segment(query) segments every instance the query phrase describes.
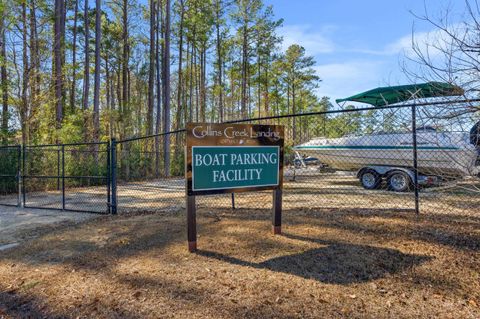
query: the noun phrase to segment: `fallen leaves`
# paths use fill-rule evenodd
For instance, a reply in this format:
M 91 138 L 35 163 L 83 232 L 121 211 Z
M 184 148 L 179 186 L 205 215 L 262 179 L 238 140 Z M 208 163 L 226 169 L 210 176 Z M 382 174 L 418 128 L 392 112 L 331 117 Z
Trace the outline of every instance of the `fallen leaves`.
M 411 239 L 404 227 L 409 221 L 408 216 L 393 216 L 388 212 L 374 217 L 382 222 L 369 224 L 365 217 L 334 210 L 302 212 L 291 211 L 287 214 L 285 223 L 292 225 L 287 236 L 274 237 L 268 235 L 270 211 L 239 210 L 232 215 L 219 211 L 214 213 L 222 218 L 220 223 L 212 222 L 215 215 L 199 212 L 199 226 L 203 235 L 200 248 L 215 254 L 188 254 L 185 250 L 184 215 L 155 215 L 131 216 L 94 223 L 88 228 L 62 231 L 62 236 L 76 239 L 63 241 L 61 246 L 52 246 L 51 239 L 41 238 L 34 245 L 34 249 L 9 255 L 0 260 L 0 304 L 9 302 L 17 307 L 21 307 L 22 302 L 69 317 L 148 317 L 151 313 L 161 317 L 184 318 L 263 318 L 286 317 L 290 318 L 367 317 L 465 317 L 480 314 L 478 304 L 478 273 L 475 268 L 479 261 L 477 256 L 471 252 L 423 240 L 419 231 Z M 408 241 L 408 254 L 435 257 L 421 265 L 397 269 L 390 259 L 391 254 L 377 255 L 378 249 L 401 250 Z M 93 233 L 111 231 L 111 238 L 104 247 L 80 244 L 91 240 Z M 393 269 L 372 278 L 369 267 Z M 361 231 L 345 228 L 344 221 L 353 226 L 360 224 Z M 55 265 L 49 262 L 52 256 L 61 261 Z M 316 250 L 315 254 L 307 254 L 312 249 Z M 424 227 L 435 228 L 436 223 Z M 446 287 L 449 295 L 442 292 Z

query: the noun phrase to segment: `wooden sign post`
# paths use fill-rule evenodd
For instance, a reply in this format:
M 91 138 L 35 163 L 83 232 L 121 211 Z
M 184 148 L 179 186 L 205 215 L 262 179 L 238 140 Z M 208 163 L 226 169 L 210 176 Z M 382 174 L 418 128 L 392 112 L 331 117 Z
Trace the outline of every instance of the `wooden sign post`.
M 273 125 L 227 124 L 190 123 L 187 126 L 187 137 L 185 163 L 187 214 L 188 247 L 190 252 L 196 251 L 197 247 L 195 196 L 261 190 L 273 190 L 273 196 L 272 225 L 274 234 L 281 234 L 282 191 L 283 181 L 284 133 L 283 126 Z

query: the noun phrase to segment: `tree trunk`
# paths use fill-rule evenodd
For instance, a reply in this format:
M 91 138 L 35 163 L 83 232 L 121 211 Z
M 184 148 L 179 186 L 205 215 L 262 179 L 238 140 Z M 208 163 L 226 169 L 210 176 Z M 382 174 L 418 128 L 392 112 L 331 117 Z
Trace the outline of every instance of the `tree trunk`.
M 20 117 L 22 133 L 22 143 L 24 146 L 27 142 L 27 138 L 28 134 L 27 131 L 28 127 L 27 120 L 27 105 L 28 107 L 27 93 L 29 82 L 29 77 L 28 70 L 29 70 L 28 59 L 27 31 L 26 4 L 24 1 L 21 6 L 22 8 L 22 23 L 23 27 L 22 34 L 22 66 L 23 68 L 22 81 L 21 98 Z
M 203 100 L 202 102 L 203 106 L 204 119 L 205 121 L 207 106 L 207 81 L 206 68 L 207 62 L 206 58 L 207 48 L 207 44 L 206 41 L 203 45 L 203 49 L 202 51 L 203 55 L 202 60 L 203 58 L 202 69 L 202 88 L 203 92 L 202 96 Z
M 118 103 L 119 111 L 119 120 L 123 125 L 123 111 L 122 94 L 121 85 L 122 81 L 121 80 L 122 68 L 120 63 L 117 64 L 116 77 L 117 77 L 116 82 L 117 83 L 116 88 L 116 94 Z
M 187 108 L 187 94 L 185 93 L 187 89 L 187 79 L 182 77 L 183 81 L 184 90 L 183 90 L 182 94 L 183 100 L 182 98 L 183 105 L 183 109 L 184 114 L 183 116 L 185 126 L 186 124 L 189 119 L 189 114 L 188 116 L 189 108 Z M 186 61 L 186 67 L 185 72 L 186 78 L 188 74 L 189 64 L 189 44 L 188 39 L 187 37 L 187 41 L 186 54 L 187 52 Z
M 30 61 L 31 91 L 31 114 L 29 114 L 30 119 L 34 119 L 35 111 L 37 110 L 38 102 L 39 88 L 40 81 L 39 77 L 40 73 L 38 51 L 37 25 L 36 18 L 36 7 L 35 0 L 31 0 L 30 3 Z M 30 121 L 30 132 L 34 131 L 36 127 L 32 127 L 32 121 Z
M 2 12 L 2 16 L 0 18 L 0 57 L 1 55 L 0 64 L 0 82 L 2 94 L 2 125 L 1 123 L 2 143 L 7 145 L 8 125 L 9 118 L 8 101 L 8 84 L 7 80 L 6 57 L 6 40 L 5 21 L 5 17 Z
M 163 38 L 163 11 L 161 11 L 163 6 L 163 1 L 159 0 L 156 8 L 157 12 L 156 33 L 157 33 L 156 40 L 155 54 L 156 76 L 156 91 L 157 96 L 156 109 L 156 121 L 155 134 L 159 134 L 161 131 L 162 98 L 162 82 L 161 80 L 163 68 L 163 61 L 159 60 L 161 56 L 163 60 L 163 43 L 162 46 L 162 51 L 160 48 L 160 39 Z
M 200 113 L 199 106 L 200 105 L 199 98 L 200 94 L 199 93 L 199 88 L 200 82 L 199 77 L 200 77 L 198 68 L 197 57 L 197 51 L 198 51 L 195 45 L 195 40 L 194 43 L 194 49 L 193 53 L 194 63 L 193 62 L 194 69 L 195 89 L 195 116 L 196 122 L 199 122 L 199 117 Z
M 247 28 L 246 24 L 243 28 L 242 41 L 242 68 L 241 75 L 242 79 L 241 96 L 241 114 L 242 118 L 247 118 L 247 80 L 248 54 L 247 49 L 248 51 L 247 34 Z
M 63 17 L 64 15 L 64 0 L 55 0 L 55 16 L 54 39 L 54 80 L 55 94 L 56 116 L 56 129 L 61 128 L 63 117 L 63 88 L 62 65 L 62 25 L 64 21 Z
M 234 94 L 235 90 L 234 89 L 235 87 L 233 74 L 233 70 L 230 70 L 230 74 L 229 78 L 230 82 L 230 95 L 231 93 L 230 102 L 230 119 L 233 119 L 234 117 L 235 101 Z
M 253 116 L 252 114 L 251 103 L 252 100 L 251 95 L 251 82 L 249 71 L 249 69 L 247 69 L 247 77 L 246 75 L 247 81 L 247 91 L 248 108 L 247 112 L 248 111 L 247 115 L 248 117 L 249 118 Z
M 85 1 L 84 8 L 84 30 L 85 36 L 84 43 L 85 41 L 84 53 L 85 57 L 84 64 L 84 77 L 83 98 L 83 110 L 88 110 L 88 105 L 90 85 L 90 71 L 89 48 L 89 28 L 88 5 L 88 0 L 83 0 Z
M 163 38 L 163 25 L 164 21 L 163 16 L 163 1 L 159 0 L 156 8 L 157 12 L 156 33 L 157 33 L 156 42 L 155 54 L 156 68 L 156 75 L 157 101 L 156 106 L 155 143 L 155 173 L 157 177 L 160 177 L 160 143 L 158 134 L 162 133 L 161 132 L 161 125 L 162 123 L 161 118 L 162 110 L 161 106 L 162 100 L 162 85 L 161 78 L 163 70 L 163 43 L 160 51 L 160 38 Z M 162 61 L 160 61 L 160 56 L 162 56 Z
M 99 142 L 99 134 L 100 126 L 99 117 L 100 89 L 100 79 L 101 59 L 100 54 L 101 36 L 101 0 L 96 0 L 96 5 L 95 28 L 95 69 L 94 74 L 94 95 L 93 118 L 93 138 L 94 142 Z
M 258 113 L 258 117 L 262 117 L 261 106 L 261 58 L 260 48 L 260 44 L 257 40 L 256 54 L 257 54 L 257 102 Z
M 128 31 L 128 0 L 123 0 L 123 12 L 122 18 L 123 28 L 122 37 L 123 45 L 122 68 L 122 95 L 123 113 L 125 123 L 123 123 L 126 128 L 128 125 L 128 119 L 127 119 L 129 107 L 129 80 L 128 82 L 129 74 L 129 54 Z
M 105 57 L 105 66 L 106 88 L 106 104 L 108 112 L 108 122 L 107 126 L 108 130 L 105 131 L 107 132 L 110 140 L 113 136 L 113 117 L 112 119 L 113 111 L 113 98 L 111 88 L 112 87 L 111 82 L 109 68 L 109 61 L 108 54 L 106 54 Z
M 150 0 L 150 37 L 149 60 L 149 67 L 148 90 L 148 94 L 146 122 L 146 135 L 153 135 L 153 120 L 154 98 L 154 91 L 155 69 L 155 32 L 156 26 L 155 22 L 156 18 L 155 12 L 156 12 L 155 0 Z
M 164 73 L 164 127 L 164 131 L 166 132 L 170 131 L 170 65 L 170 4 L 170 0 L 166 0 L 165 17 L 165 57 L 164 66 L 165 64 Z M 165 136 L 164 141 L 164 156 L 165 172 L 165 176 L 170 176 L 170 136 Z
M 65 41 L 66 33 L 66 19 L 67 7 L 66 0 L 61 0 L 61 11 L 62 13 L 60 23 L 60 53 L 61 59 L 60 57 L 61 73 L 61 80 L 62 86 L 61 84 L 62 106 L 62 122 L 64 117 L 65 109 L 66 98 L 65 83 L 65 75 L 64 73 L 66 60 L 66 45 Z
M 216 15 L 216 42 L 217 56 L 218 78 L 217 80 L 219 88 L 219 118 L 220 122 L 224 122 L 224 108 L 223 93 L 224 95 L 223 88 L 223 73 L 222 75 L 223 69 L 222 49 L 220 30 L 221 8 L 221 1 L 217 0 L 216 5 L 216 9 L 215 13 Z
M 206 92 L 205 73 L 204 75 L 205 69 L 205 60 L 204 62 L 205 53 L 206 49 L 204 44 L 202 42 L 201 47 L 199 54 L 200 62 L 199 76 L 200 96 L 200 116 L 201 122 L 206 122 Z
M 130 95 L 129 90 L 130 86 L 129 77 L 129 44 L 128 21 L 128 0 L 123 0 L 122 15 L 122 85 L 122 118 L 123 122 L 122 133 L 125 138 L 129 134 L 130 118 Z M 127 143 L 122 146 L 122 158 L 124 162 L 129 160 L 125 157 L 127 157 L 129 153 L 129 143 Z M 124 177 L 128 180 L 130 176 L 130 167 L 126 162 L 123 166 L 122 164 Z
M 176 122 L 176 126 L 177 130 L 181 124 L 182 109 L 185 107 L 182 104 L 183 82 L 182 63 L 183 65 L 183 35 L 184 13 L 184 0 L 180 0 L 181 11 L 180 15 L 179 38 L 179 50 L 178 73 L 177 96 L 177 103 Z M 179 149 L 180 145 L 177 140 L 177 150 Z
M 72 56 L 72 78 L 70 96 L 70 109 L 73 114 L 75 107 L 76 85 L 76 56 L 77 34 L 77 28 L 78 14 L 78 10 L 79 0 L 75 0 L 74 19 L 73 31 Z
M 287 79 L 287 114 L 290 114 L 290 90 L 290 85 Z M 290 119 L 292 118 L 288 118 L 288 126 L 291 127 L 292 120 Z M 287 78 L 288 80 L 288 75 Z
M 193 42 L 191 45 L 191 51 L 187 49 L 187 54 L 190 54 L 190 59 L 187 55 L 188 68 L 189 78 L 189 121 L 192 122 L 193 120 L 193 53 L 194 55 L 193 46 Z
M 292 113 L 295 114 L 296 114 L 296 102 L 295 100 L 296 96 L 295 87 L 295 83 L 293 83 L 292 86 Z M 296 140 L 296 118 L 294 115 L 293 119 L 292 132 L 293 132 L 292 137 L 293 135 L 293 141 L 295 144 Z M 295 81 L 294 79 L 293 81 Z
M 264 99 L 265 115 L 268 116 L 270 115 L 270 108 L 269 103 L 270 105 L 269 96 L 269 70 L 271 63 L 270 54 L 268 54 L 267 57 L 265 72 L 265 82 L 264 95 Z
M 29 79 L 28 51 L 27 36 L 27 6 L 25 2 L 22 2 L 22 23 L 23 27 L 22 34 L 22 64 L 23 69 L 22 80 L 22 101 L 20 109 L 20 119 L 22 131 L 22 144 L 26 145 L 28 134 L 27 130 L 28 128 L 28 115 L 27 111 L 28 105 L 28 99 L 27 95 L 28 91 Z

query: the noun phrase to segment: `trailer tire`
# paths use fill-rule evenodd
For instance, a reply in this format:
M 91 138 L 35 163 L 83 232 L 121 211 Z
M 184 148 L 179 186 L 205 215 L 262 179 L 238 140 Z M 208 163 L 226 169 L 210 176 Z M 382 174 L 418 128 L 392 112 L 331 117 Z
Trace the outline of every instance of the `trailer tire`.
M 400 171 L 392 171 L 394 172 L 390 172 L 387 176 L 387 184 L 388 190 L 396 192 L 407 192 L 412 190 L 413 188 L 413 184 L 411 178 L 406 172 Z
M 382 182 L 382 178 L 381 175 L 374 170 L 372 169 L 365 169 L 359 174 L 359 178 L 360 182 L 365 189 L 367 189 L 371 190 L 380 188 Z

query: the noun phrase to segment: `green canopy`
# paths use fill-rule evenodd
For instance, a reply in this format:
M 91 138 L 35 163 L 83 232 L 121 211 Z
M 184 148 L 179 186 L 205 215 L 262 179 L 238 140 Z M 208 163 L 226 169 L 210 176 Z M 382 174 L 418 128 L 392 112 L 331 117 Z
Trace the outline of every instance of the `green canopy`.
M 438 82 L 429 82 L 427 83 L 385 87 L 380 87 L 342 99 L 336 99 L 337 103 L 349 101 L 353 101 L 370 104 L 376 106 L 383 106 L 407 101 L 412 99 L 437 97 L 446 96 L 458 96 L 464 94 L 464 90 L 457 86 L 446 83 Z

